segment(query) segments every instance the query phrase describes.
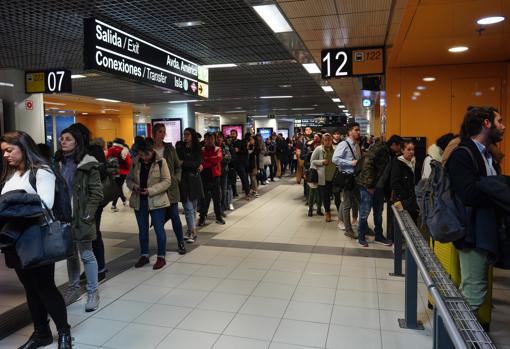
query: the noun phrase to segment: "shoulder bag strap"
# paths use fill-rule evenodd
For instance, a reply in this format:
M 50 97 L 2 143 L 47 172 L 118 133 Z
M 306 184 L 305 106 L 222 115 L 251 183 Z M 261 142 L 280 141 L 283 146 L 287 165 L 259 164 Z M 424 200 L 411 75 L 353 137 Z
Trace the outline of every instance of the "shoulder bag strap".
M 346 139 L 345 141 L 347 144 L 352 154 L 354 159 L 357 160 L 354 152 L 350 144 Z

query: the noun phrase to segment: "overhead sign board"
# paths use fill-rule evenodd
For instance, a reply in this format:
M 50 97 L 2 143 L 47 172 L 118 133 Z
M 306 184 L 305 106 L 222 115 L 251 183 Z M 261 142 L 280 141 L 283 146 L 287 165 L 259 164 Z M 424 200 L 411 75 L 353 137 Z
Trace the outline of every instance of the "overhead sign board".
M 145 83 L 183 92 L 195 96 L 204 96 L 199 94 L 199 79 L 202 85 L 207 85 L 208 79 L 208 73 L 196 63 L 182 57 L 126 31 L 94 18 L 84 19 L 84 61 L 85 69 L 93 69 Z
M 326 49 L 321 51 L 321 72 L 324 79 L 371 75 L 380 75 L 384 74 L 385 60 L 384 47 L 372 47 L 370 48 L 344 48 Z
M 63 69 L 55 69 L 53 70 L 30 71 L 25 73 L 25 91 L 27 94 L 32 93 L 72 93 L 71 71 Z

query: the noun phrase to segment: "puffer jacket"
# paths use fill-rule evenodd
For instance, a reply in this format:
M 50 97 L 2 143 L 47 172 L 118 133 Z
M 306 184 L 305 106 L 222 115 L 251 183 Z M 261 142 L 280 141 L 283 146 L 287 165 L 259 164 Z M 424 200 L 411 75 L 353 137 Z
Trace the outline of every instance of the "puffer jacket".
M 155 159 L 152 163 L 149 172 L 147 186 L 148 194 L 148 201 L 149 211 L 170 206 L 170 200 L 167 194 L 167 191 L 171 184 L 171 179 L 170 172 L 165 159 L 158 156 L 158 154 L 155 154 Z M 140 186 L 141 161 L 139 158 L 135 158 L 129 173 L 126 179 L 126 183 L 128 187 L 132 192 L 130 199 L 130 206 L 136 210 L 140 210 L 140 195 L 137 191 L 133 191 L 134 188 Z
M 372 146 L 364 156 L 363 160 L 361 160 L 361 168 L 358 176 L 357 177 L 357 182 L 360 186 L 371 189 L 381 185 L 384 186 L 385 179 L 381 178 L 381 176 L 389 175 L 390 171 L 384 171 L 391 160 L 390 151 L 387 144 L 385 142 L 379 141 Z
M 210 170 L 213 177 L 217 177 L 221 176 L 221 174 L 222 148 L 215 146 L 211 147 L 204 147 L 202 150 L 202 161 L 203 171 Z

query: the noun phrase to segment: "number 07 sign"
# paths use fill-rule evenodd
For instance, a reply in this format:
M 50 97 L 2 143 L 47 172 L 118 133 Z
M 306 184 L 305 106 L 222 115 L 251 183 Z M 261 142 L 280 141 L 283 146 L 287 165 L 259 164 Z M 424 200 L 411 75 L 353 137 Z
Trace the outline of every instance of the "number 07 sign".
M 321 68 L 322 78 L 326 79 L 358 76 L 371 75 L 380 75 L 384 74 L 385 62 L 384 47 L 371 47 L 369 48 L 346 48 L 326 49 L 321 51 Z

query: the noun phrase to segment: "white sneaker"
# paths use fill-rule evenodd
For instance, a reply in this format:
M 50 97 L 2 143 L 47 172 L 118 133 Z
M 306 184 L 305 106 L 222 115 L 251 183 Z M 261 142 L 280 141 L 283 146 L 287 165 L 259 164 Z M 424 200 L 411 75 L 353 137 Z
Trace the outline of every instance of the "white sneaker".
M 234 210 L 234 207 L 232 203 L 229 205 L 229 210 Z
M 339 221 L 338 225 L 337 226 L 339 229 L 344 230 L 345 230 L 345 225 L 343 221 Z
M 112 213 L 113 212 L 119 212 L 119 209 L 117 207 L 113 206 L 111 208 Z
M 128 200 L 127 200 L 123 201 L 124 208 L 125 206 L 126 208 L 129 204 Z

